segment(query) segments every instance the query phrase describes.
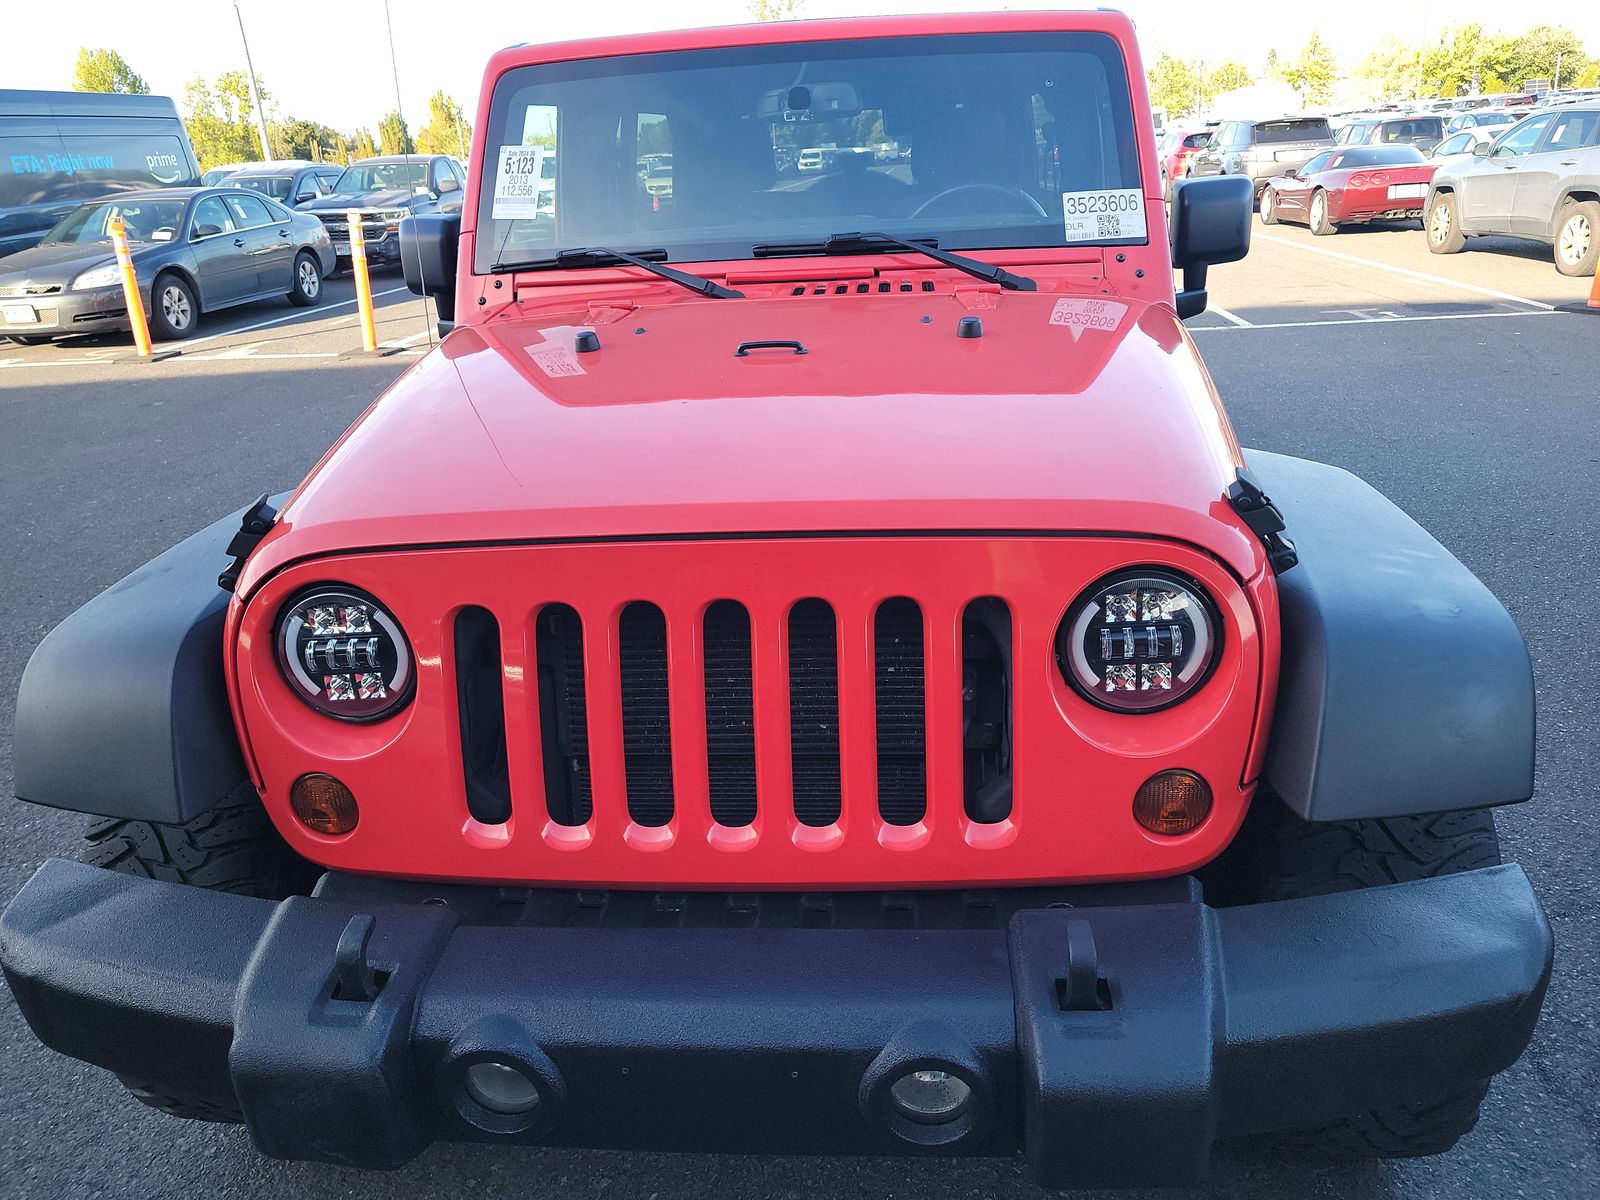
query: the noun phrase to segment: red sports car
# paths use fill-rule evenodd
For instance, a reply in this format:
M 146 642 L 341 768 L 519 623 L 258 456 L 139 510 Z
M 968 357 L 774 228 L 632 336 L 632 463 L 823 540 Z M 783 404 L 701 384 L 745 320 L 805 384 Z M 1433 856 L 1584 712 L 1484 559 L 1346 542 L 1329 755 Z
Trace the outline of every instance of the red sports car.
M 1314 235 L 1334 235 L 1342 225 L 1392 220 L 1420 220 L 1437 164 L 1426 160 L 1419 150 L 1409 145 L 1340 147 L 1320 153 L 1302 167 L 1271 179 L 1263 192 L 1259 210 L 1263 224 L 1272 225 L 1281 220 L 1309 224 Z

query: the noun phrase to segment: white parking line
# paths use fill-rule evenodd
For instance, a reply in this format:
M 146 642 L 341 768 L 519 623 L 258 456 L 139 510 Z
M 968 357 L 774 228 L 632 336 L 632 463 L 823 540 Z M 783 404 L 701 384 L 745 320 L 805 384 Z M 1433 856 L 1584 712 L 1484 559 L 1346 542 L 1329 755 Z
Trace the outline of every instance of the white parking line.
M 356 298 L 310 309 L 299 309 L 281 316 L 235 329 L 226 330 L 185 341 L 180 347 L 186 354 L 195 346 L 225 337 L 229 337 L 279 325 L 294 320 L 302 318 L 309 320 L 333 310 L 356 304 Z M 410 291 L 405 287 L 397 287 L 374 293 L 374 299 L 393 294 Z
M 1541 317 L 1561 314 L 1552 309 L 1546 311 L 1461 313 L 1457 314 L 1433 314 L 1402 316 L 1359 317 L 1343 320 L 1315 320 L 1268 323 L 1234 326 L 1190 326 L 1191 334 L 1231 331 L 1242 328 L 1257 330 L 1288 329 L 1336 326 L 1365 326 L 1376 324 L 1472 320 L 1480 319 Z
M 1437 285 L 1518 303 L 1537 309 L 1555 312 L 1556 306 L 1505 292 L 1462 282 L 1442 276 L 1388 264 L 1364 257 L 1310 245 L 1278 236 L 1256 233 L 1255 240 L 1351 263 L 1366 268 L 1384 271 Z
M 1207 311 L 1214 313 L 1236 327 L 1252 327 L 1252 323 L 1245 320 L 1229 310 L 1215 303 L 1209 303 Z

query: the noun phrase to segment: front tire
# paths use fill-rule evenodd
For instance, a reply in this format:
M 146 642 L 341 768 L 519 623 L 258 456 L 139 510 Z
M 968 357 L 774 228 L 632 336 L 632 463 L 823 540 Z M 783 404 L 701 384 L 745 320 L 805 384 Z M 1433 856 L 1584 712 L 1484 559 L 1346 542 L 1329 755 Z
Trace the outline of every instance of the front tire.
M 322 299 L 322 274 L 319 262 L 313 253 L 303 250 L 296 256 L 292 285 L 288 298 L 291 304 L 302 307 L 315 306 Z
M 1561 274 L 1571 277 L 1590 277 L 1595 275 L 1600 258 L 1600 203 L 1588 201 L 1584 202 L 1570 202 L 1564 206 L 1559 216 L 1554 247 L 1554 258 L 1557 269 Z
M 1346 822 L 1308 822 L 1291 813 L 1276 795 L 1262 787 L 1236 843 L 1217 865 L 1226 870 L 1217 891 L 1232 901 L 1249 903 L 1290 900 L 1424 879 L 1497 865 L 1501 861 L 1493 812 L 1481 810 Z M 1476 1080 L 1441 1096 L 1409 1097 L 1368 1112 L 1270 1137 L 1273 1142 L 1295 1149 L 1339 1157 L 1392 1158 L 1443 1154 L 1475 1126 L 1489 1082 Z
M 81 862 L 126 874 L 242 895 L 279 899 L 309 890 L 318 870 L 295 854 L 278 834 L 249 785 L 244 785 L 221 803 L 182 825 L 111 818 L 93 820 L 84 834 L 89 844 L 78 856 Z
M 1312 196 L 1309 213 L 1309 223 L 1312 234 L 1316 236 L 1329 236 L 1338 233 L 1338 226 L 1329 219 L 1327 193 L 1321 189 L 1317 189 Z
M 157 277 L 152 288 L 149 319 L 152 334 L 156 339 L 164 341 L 181 340 L 192 336 L 196 331 L 199 313 L 199 307 L 192 289 L 180 275 L 169 272 Z
M 1460 252 L 1465 245 L 1465 235 L 1461 232 L 1458 212 L 1454 192 L 1435 193 L 1431 200 L 1424 217 L 1424 223 L 1429 251 L 1438 254 L 1452 254 Z
M 1277 224 L 1279 219 L 1276 212 L 1276 198 L 1275 191 L 1269 186 L 1263 191 L 1260 202 L 1259 214 L 1261 222 L 1265 227 Z

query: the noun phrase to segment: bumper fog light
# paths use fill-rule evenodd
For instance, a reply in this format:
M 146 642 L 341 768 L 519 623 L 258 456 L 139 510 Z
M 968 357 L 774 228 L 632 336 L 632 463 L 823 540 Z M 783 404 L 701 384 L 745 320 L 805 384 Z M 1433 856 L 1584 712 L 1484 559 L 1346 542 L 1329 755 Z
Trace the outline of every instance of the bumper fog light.
M 1134 816 L 1143 827 L 1153 833 L 1169 836 L 1186 834 L 1197 828 L 1208 817 L 1212 803 L 1211 789 L 1204 779 L 1189 771 L 1171 770 L 1159 773 L 1142 784 L 1135 795 L 1133 806 Z
M 954 1121 L 964 1114 L 972 1098 L 971 1086 L 957 1076 L 943 1070 L 916 1070 L 907 1073 L 895 1081 L 890 1089 L 890 1095 L 897 1111 L 908 1120 L 927 1125 L 941 1125 Z
M 313 773 L 299 777 L 292 786 L 290 794 L 291 806 L 297 819 L 311 831 L 328 836 L 337 836 L 349 833 L 356 827 L 359 818 L 358 807 L 354 796 L 342 782 L 327 774 Z
M 465 1074 L 465 1088 L 471 1099 L 484 1108 L 497 1114 L 516 1115 L 528 1113 L 537 1108 L 541 1100 L 538 1088 L 523 1072 L 508 1064 L 492 1060 L 477 1062 L 468 1067 Z

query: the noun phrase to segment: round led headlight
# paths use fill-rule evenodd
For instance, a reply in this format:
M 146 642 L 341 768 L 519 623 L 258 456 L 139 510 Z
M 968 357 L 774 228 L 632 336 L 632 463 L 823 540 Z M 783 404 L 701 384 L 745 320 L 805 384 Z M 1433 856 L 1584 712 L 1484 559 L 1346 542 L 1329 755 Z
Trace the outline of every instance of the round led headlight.
M 1212 604 L 1197 584 L 1173 573 L 1153 568 L 1137 568 L 1102 579 L 1075 601 L 1057 632 L 1056 649 L 1060 670 L 1082 695 L 1104 708 L 1125 712 L 1149 712 L 1164 708 L 1186 697 L 1205 682 L 1218 658 L 1222 629 Z
M 280 666 L 292 690 L 312 707 L 327 715 L 345 720 L 366 721 L 382 718 L 401 708 L 411 695 L 415 673 L 411 650 L 399 623 L 372 597 L 350 588 L 327 586 L 304 592 L 281 613 L 276 643 Z

